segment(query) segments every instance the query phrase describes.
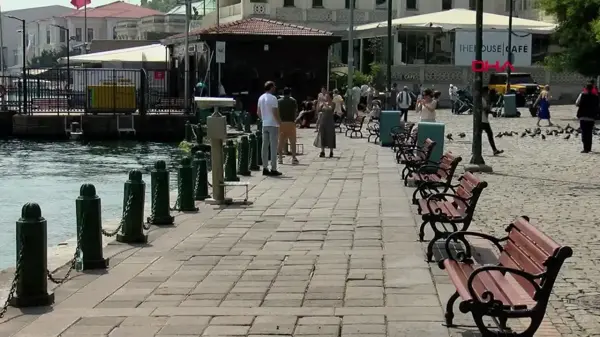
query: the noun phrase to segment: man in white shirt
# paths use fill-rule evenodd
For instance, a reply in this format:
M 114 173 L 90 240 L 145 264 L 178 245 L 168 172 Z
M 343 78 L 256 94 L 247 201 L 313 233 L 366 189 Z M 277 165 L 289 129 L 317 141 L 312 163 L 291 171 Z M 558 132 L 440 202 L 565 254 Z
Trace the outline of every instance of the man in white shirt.
M 452 112 L 453 114 L 458 111 L 456 111 L 456 102 L 458 94 L 457 95 L 458 88 L 452 84 L 450 84 L 449 89 L 449 96 L 451 100 L 451 106 Z
M 277 170 L 277 155 L 278 149 L 279 127 L 281 123 L 278 107 L 278 100 L 274 95 L 276 88 L 274 82 L 270 81 L 265 83 L 265 93 L 259 97 L 258 101 L 257 112 L 258 116 L 262 119 L 262 149 L 263 175 L 268 176 L 279 176 L 283 174 Z M 269 150 L 270 154 L 271 170 L 268 169 Z
M 400 118 L 404 120 L 404 122 L 408 122 L 407 121 L 408 110 L 412 103 L 412 98 L 410 94 L 407 86 L 404 86 L 402 91 L 397 95 L 397 105 L 400 111 Z

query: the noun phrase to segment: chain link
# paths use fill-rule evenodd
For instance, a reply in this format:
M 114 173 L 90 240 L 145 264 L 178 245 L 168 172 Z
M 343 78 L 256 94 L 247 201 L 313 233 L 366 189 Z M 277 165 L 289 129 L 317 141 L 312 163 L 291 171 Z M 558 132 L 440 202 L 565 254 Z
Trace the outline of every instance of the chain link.
M 4 317 L 8 309 L 8 307 L 14 296 L 16 292 L 17 284 L 20 277 L 22 265 L 23 256 L 24 248 L 24 241 L 21 237 L 21 246 L 19 250 L 16 267 L 15 268 L 15 272 L 7 298 L 4 304 L 0 309 L 0 318 Z
M 182 188 L 183 186 L 181 177 L 178 177 L 178 185 L 177 198 L 175 204 L 171 209 L 173 211 L 179 211 L 180 207 L 180 201 Z
M 85 210 L 81 215 L 81 228 L 79 228 L 77 235 L 76 244 L 76 248 L 68 270 L 63 278 L 59 279 L 53 276 L 51 272 L 47 268 L 47 275 L 49 280 L 53 283 L 58 285 L 62 284 L 68 280 L 72 272 L 76 269 L 77 263 L 78 258 L 82 256 L 81 249 L 81 239 L 85 224 Z
M 143 227 L 145 230 L 149 230 L 152 224 L 151 223 L 156 213 L 156 206 L 158 199 L 157 200 L 158 194 L 158 184 L 154 184 L 152 191 L 152 197 L 154 202 L 152 202 L 151 211 L 151 217 L 147 219 L 147 223 L 143 223 Z
M 119 225 L 114 231 L 110 232 L 109 232 L 104 229 L 102 229 L 102 234 L 107 237 L 113 237 L 117 235 L 123 226 L 127 217 L 129 214 L 131 207 L 133 198 L 133 194 L 130 194 L 127 201 L 125 208 L 123 211 L 122 218 Z

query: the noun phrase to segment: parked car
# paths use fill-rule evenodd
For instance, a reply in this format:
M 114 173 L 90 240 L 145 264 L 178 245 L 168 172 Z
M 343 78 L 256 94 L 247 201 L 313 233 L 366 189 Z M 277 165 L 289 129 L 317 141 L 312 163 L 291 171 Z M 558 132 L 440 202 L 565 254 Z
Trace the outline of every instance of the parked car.
M 541 90 L 541 86 L 537 84 L 529 73 L 511 73 L 510 78 L 510 93 L 511 93 L 516 95 L 516 103 L 517 107 L 523 107 L 531 105 L 535 101 Z M 494 90 L 499 94 L 507 94 L 507 73 L 495 73 L 491 74 L 488 86 L 489 90 Z

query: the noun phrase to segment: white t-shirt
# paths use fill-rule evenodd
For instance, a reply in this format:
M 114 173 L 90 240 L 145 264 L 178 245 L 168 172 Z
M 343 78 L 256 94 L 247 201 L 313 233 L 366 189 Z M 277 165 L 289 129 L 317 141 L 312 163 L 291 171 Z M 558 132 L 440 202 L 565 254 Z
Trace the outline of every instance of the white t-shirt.
M 339 94 L 335 94 L 333 98 L 333 102 L 335 105 L 334 112 L 338 114 L 340 114 L 342 113 L 342 109 L 344 102 L 343 98 Z
M 366 97 L 369 89 L 369 86 L 365 84 L 363 84 L 360 88 L 361 92 L 361 96 Z
M 435 122 L 436 118 L 436 113 L 437 101 L 432 99 L 431 103 L 426 103 L 432 107 L 432 111 L 427 107 L 424 105 L 422 105 L 422 108 L 420 112 L 420 121 L 427 122 Z
M 270 93 L 265 93 L 259 97 L 258 102 L 258 107 L 260 108 L 262 123 L 263 126 L 273 126 L 278 127 L 279 125 L 273 114 L 273 109 L 278 107 L 278 101 L 276 97 Z

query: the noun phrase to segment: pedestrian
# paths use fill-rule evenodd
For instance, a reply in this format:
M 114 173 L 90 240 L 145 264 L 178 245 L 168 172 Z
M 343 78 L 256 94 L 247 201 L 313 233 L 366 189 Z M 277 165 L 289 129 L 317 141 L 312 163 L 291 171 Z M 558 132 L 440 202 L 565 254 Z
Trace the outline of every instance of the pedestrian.
M 590 92 L 595 95 L 598 95 L 598 91 L 597 87 L 595 83 L 595 79 L 594 81 L 593 79 L 589 81 L 588 84 L 591 84 L 592 88 L 589 92 Z M 587 86 L 583 88 L 583 92 L 586 92 L 587 90 Z
M 329 148 L 329 158 L 333 157 L 333 151 L 336 147 L 336 138 L 334 118 L 334 107 L 331 94 L 328 94 L 326 102 L 321 106 L 320 117 L 320 123 L 317 127 L 318 133 L 314 141 L 313 145 L 321 150 L 319 157 L 325 157 L 325 148 Z
M 449 95 L 451 102 L 451 110 L 452 114 L 458 113 L 456 108 L 458 108 L 456 106 L 458 94 L 458 88 L 452 84 L 450 84 L 449 89 Z
M 583 145 L 583 149 L 580 153 L 591 153 L 593 136 L 593 132 L 595 125 L 595 120 L 598 116 L 600 99 L 597 94 L 593 94 L 594 85 L 593 83 L 589 83 L 584 90 L 578 97 L 576 101 L 576 106 L 578 107 L 577 114 L 577 118 L 579 119 L 581 131 L 581 138 Z
M 437 100 L 433 95 L 437 95 L 438 99 L 440 94 L 439 90 L 434 93 L 431 89 L 425 89 L 422 94 L 422 98 L 417 101 L 417 105 L 416 110 L 419 111 L 420 117 L 420 122 L 436 122 L 436 116 Z M 416 123 L 411 131 L 411 137 L 416 138 L 418 134 L 418 123 Z
M 335 114 L 334 117 L 336 122 L 340 120 L 344 115 L 345 108 L 344 101 L 343 97 L 340 94 L 338 89 L 333 90 L 333 99 L 332 99 L 334 106 L 334 110 Z
M 480 127 L 481 131 L 486 133 L 490 145 L 493 151 L 493 155 L 497 155 L 501 154 L 505 151 L 501 150 L 498 150 L 496 146 L 492 129 L 489 120 L 489 115 L 492 114 L 491 105 L 490 103 L 491 101 L 490 93 L 488 87 L 484 87 L 482 93 L 482 114 Z
M 281 122 L 279 136 L 278 145 L 279 164 L 283 164 L 283 152 L 288 143 L 289 142 L 292 159 L 291 164 L 296 166 L 299 162 L 296 156 L 296 125 L 295 121 L 298 110 L 298 106 L 296 100 L 291 95 L 291 89 L 287 87 L 283 89 L 283 97 L 279 99 L 278 104 L 279 113 L 281 118 Z
M 321 110 L 321 106 L 326 102 L 327 98 L 327 88 L 324 86 L 322 86 L 321 90 L 317 97 L 317 104 L 316 108 L 317 114 L 317 122 L 316 120 L 317 126 L 319 125 L 319 122 L 320 114 L 317 113 Z M 317 132 L 318 132 L 318 128 L 314 131 Z
M 279 127 L 281 123 L 278 106 L 278 101 L 274 94 L 276 91 L 276 87 L 273 81 L 266 81 L 264 88 L 265 92 L 258 98 L 257 111 L 258 116 L 262 121 L 262 147 L 261 151 L 263 166 L 263 175 L 268 176 L 279 176 L 283 174 L 277 170 L 277 155 L 278 149 Z M 268 164 L 269 156 L 270 154 L 271 170 L 268 169 Z
M 404 121 L 405 122 L 407 122 L 408 111 L 412 103 L 412 99 L 411 95 L 407 86 L 404 86 L 402 91 L 398 94 L 397 101 L 397 105 L 400 111 L 400 119 Z
M 541 120 L 548 120 L 548 126 L 553 126 L 550 118 L 549 103 L 549 99 L 551 98 L 550 93 L 550 88 L 547 84 L 538 97 L 533 106 L 538 106 L 538 117 L 537 126 L 540 127 Z

